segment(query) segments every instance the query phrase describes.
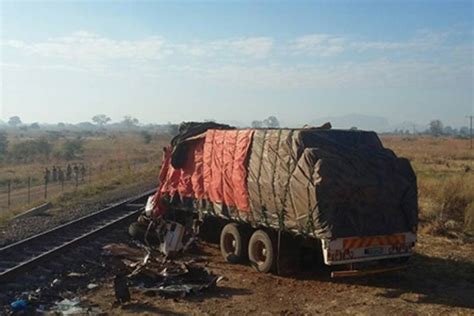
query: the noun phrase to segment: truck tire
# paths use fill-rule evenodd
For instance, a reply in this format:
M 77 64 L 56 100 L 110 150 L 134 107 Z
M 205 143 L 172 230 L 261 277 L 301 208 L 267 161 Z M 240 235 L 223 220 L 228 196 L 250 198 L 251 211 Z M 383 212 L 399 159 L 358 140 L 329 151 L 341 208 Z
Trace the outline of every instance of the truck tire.
M 221 232 L 220 239 L 220 247 L 222 255 L 227 262 L 232 263 L 238 263 L 244 261 L 246 255 L 248 239 L 244 237 L 243 230 L 235 223 L 232 223 L 225 225 Z
M 275 264 L 276 260 L 276 251 L 272 240 L 268 233 L 262 230 L 258 230 L 253 233 L 250 239 L 249 243 L 248 252 L 249 259 L 252 266 L 257 272 L 267 273 L 274 269 Z

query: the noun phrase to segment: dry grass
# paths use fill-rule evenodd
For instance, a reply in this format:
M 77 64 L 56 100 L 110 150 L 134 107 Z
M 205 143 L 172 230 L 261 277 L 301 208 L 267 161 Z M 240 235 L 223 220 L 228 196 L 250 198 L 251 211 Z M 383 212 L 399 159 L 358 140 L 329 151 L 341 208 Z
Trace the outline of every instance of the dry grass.
M 422 228 L 428 232 L 450 236 L 457 235 L 463 231 L 469 234 L 474 234 L 474 151 L 469 149 L 469 140 L 446 138 L 433 138 L 429 137 L 407 138 L 388 136 L 382 138 L 385 147 L 391 148 L 397 155 L 409 158 L 418 178 L 420 213 L 420 219 L 422 223 Z
M 0 194 L 5 195 L 6 189 L 6 180 L 11 180 L 13 192 L 17 192 L 26 185 L 28 177 L 34 178 L 32 185 L 43 185 L 43 170 L 47 166 L 50 170 L 53 165 L 60 166 L 64 169 L 67 164 L 76 162 L 81 163 L 92 169 L 92 177 L 87 176 L 86 184 L 81 184 L 77 190 L 69 189 L 64 192 L 60 190 L 49 196 L 50 200 L 56 205 L 68 206 L 78 202 L 82 199 L 100 195 L 105 192 L 141 182 L 145 183 L 157 178 L 162 155 L 162 148 L 169 143 L 169 136 L 155 135 L 151 143 L 145 144 L 142 137 L 136 133 L 125 133 L 119 132 L 114 134 L 110 134 L 99 137 L 90 137 L 84 138 L 84 152 L 78 160 L 68 161 L 53 156 L 47 161 L 40 160 L 29 163 L 8 163 L 4 162 L 0 164 Z M 42 199 L 29 204 L 25 202 L 13 205 L 8 211 L 5 205 L 0 205 L 0 211 L 3 206 L 0 216 L 0 221 L 10 218 L 14 215 L 45 201 Z M 64 139 L 59 139 L 53 142 L 53 147 L 60 147 Z

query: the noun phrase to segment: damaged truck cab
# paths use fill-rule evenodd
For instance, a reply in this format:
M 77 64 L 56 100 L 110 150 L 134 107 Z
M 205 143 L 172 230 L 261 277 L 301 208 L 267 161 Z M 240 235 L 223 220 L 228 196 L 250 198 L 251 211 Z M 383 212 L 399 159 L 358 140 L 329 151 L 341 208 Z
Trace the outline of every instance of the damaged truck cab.
M 312 245 L 314 251 L 320 253 L 325 264 L 338 267 L 363 263 L 392 263 L 389 267 L 363 271 L 334 271 L 333 276 L 353 275 L 401 268 L 401 263 L 410 257 L 415 244 L 418 219 L 418 209 L 416 176 L 407 159 L 397 157 L 391 150 L 384 148 L 375 132 L 335 130 L 325 128 L 285 129 L 238 129 L 215 123 L 187 123 L 181 127 L 180 132 L 166 149 L 159 177 L 160 184 L 148 207 L 148 218 L 166 218 L 171 213 L 200 220 L 213 219 L 213 229 L 220 230 L 220 248 L 225 259 L 232 263 L 248 260 L 257 271 L 270 272 L 286 257 L 295 255 L 296 240 Z

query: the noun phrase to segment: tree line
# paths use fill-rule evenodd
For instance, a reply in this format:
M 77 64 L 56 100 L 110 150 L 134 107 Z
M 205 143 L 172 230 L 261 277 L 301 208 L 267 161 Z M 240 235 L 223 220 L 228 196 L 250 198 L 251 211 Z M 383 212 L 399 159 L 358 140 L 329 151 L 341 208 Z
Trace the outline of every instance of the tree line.
M 38 139 L 32 139 L 19 142 L 10 145 L 6 133 L 0 131 L 0 161 L 5 161 L 19 163 L 28 163 L 37 160 L 41 160 L 45 161 L 49 160 L 51 156 L 62 159 L 71 160 L 79 158 L 83 152 L 84 148 L 83 149 L 84 142 L 82 138 L 68 139 L 58 148 L 54 148 L 52 143 L 45 137 L 41 137 Z

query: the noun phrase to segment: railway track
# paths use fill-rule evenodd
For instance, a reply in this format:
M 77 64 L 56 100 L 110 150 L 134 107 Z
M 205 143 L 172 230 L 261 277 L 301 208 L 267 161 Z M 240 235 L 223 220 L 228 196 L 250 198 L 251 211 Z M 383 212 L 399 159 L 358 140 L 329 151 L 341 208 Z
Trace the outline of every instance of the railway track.
M 4 284 L 9 281 L 14 280 L 24 272 L 56 257 L 67 250 L 73 249 L 90 238 L 102 233 L 106 230 L 126 222 L 143 210 L 146 200 L 149 195 L 153 194 L 154 190 L 151 190 L 144 193 L 121 202 L 115 204 L 93 213 L 28 238 L 0 248 L 0 284 Z

